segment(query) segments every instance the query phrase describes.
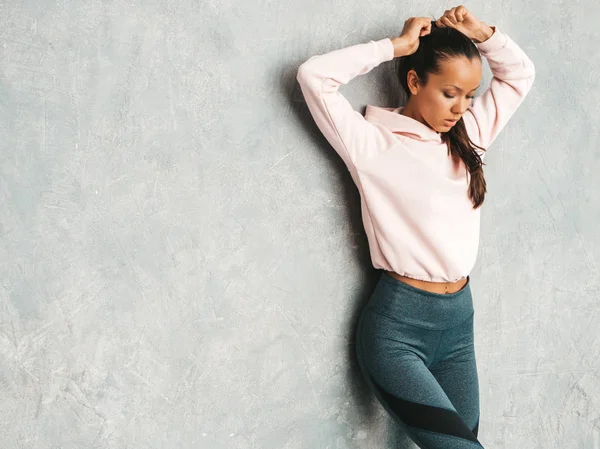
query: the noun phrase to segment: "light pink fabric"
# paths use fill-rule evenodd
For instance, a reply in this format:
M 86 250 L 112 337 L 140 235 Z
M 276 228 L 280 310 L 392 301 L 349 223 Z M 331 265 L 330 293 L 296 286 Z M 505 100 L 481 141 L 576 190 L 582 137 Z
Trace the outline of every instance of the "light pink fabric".
M 366 74 L 381 63 L 394 59 L 392 39 L 385 39 L 355 45 L 311 57 L 299 67 L 297 78 L 311 114 L 320 130 L 345 163 L 360 193 L 362 218 L 369 245 L 373 267 L 396 272 L 412 278 L 436 282 L 456 281 L 469 275 L 476 261 L 480 234 L 480 208 L 474 210 L 467 193 L 469 176 L 462 161 L 455 167 L 439 133 L 416 120 L 400 114 L 401 108 L 386 108 L 368 105 L 364 118 L 337 89 L 359 75 Z M 493 26 L 495 32 L 489 39 L 476 45 L 489 64 L 493 77 L 487 90 L 475 98 L 463 116 L 468 134 L 473 142 L 487 149 L 507 123 L 531 88 L 535 75 L 534 64 L 517 44 L 498 28 Z M 483 158 L 486 153 L 478 150 Z

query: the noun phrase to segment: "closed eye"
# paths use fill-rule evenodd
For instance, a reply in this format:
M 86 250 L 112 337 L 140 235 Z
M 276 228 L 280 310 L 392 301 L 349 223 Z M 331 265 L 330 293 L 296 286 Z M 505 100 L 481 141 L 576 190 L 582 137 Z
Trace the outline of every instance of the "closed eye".
M 453 96 L 449 96 L 448 94 L 444 93 L 444 96 L 447 98 L 454 98 Z M 473 96 L 467 96 L 467 98 L 472 99 L 474 98 L 474 94 Z

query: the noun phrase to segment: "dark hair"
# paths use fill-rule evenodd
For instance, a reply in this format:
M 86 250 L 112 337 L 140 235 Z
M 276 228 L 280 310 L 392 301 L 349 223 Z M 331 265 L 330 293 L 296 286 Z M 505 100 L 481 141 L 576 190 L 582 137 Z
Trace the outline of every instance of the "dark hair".
M 395 70 L 404 91 L 410 97 L 411 93 L 408 86 L 407 77 L 408 73 L 411 69 L 415 70 L 421 84 L 425 85 L 428 80 L 428 73 L 439 74 L 441 61 L 460 56 L 470 59 L 477 58 L 481 60 L 481 56 L 476 46 L 466 35 L 451 27 L 437 27 L 435 21 L 431 21 L 431 33 L 421 37 L 419 46 L 416 52 L 410 55 L 396 58 L 395 63 Z M 462 160 L 471 176 L 468 193 L 473 203 L 473 209 L 477 208 L 483 203 L 487 189 L 483 171 L 483 162 L 475 147 L 485 151 L 482 147 L 474 144 L 468 136 L 463 117 L 447 132 L 442 133 L 442 141 L 448 144 L 450 154 L 455 161 Z

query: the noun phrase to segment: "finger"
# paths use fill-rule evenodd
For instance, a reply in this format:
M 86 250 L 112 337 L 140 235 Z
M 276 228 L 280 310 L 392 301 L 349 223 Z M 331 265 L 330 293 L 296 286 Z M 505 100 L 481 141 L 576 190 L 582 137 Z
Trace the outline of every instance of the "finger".
M 452 25 L 453 23 L 451 19 L 452 15 L 452 11 L 450 10 L 446 10 L 444 14 L 440 19 L 440 21 L 441 21 L 447 25 Z
M 448 17 L 442 17 L 444 18 L 440 19 L 444 25 L 449 27 L 453 27 L 454 25 L 449 19 Z
M 453 24 L 457 24 L 458 22 L 458 21 L 455 15 L 456 9 L 457 8 L 452 8 L 449 12 L 447 16 L 451 23 Z
M 425 34 L 429 33 L 431 30 L 432 25 L 431 22 L 431 18 L 423 18 L 424 23 L 423 24 L 423 28 L 426 32 Z
M 464 21 L 466 13 L 466 9 L 465 7 L 461 5 L 462 6 L 457 7 L 455 14 L 456 18 L 457 16 L 458 21 Z
M 431 29 L 431 24 L 429 21 L 422 29 L 420 35 L 420 36 L 424 36 L 430 33 Z

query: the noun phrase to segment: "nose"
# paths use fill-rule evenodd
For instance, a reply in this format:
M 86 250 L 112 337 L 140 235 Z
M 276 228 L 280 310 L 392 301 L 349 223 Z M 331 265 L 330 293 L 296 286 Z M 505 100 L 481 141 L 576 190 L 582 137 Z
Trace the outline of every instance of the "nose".
M 466 98 L 465 99 L 461 99 L 457 106 L 453 109 L 452 113 L 458 116 L 462 116 L 466 111 L 470 105 L 472 99 Z

